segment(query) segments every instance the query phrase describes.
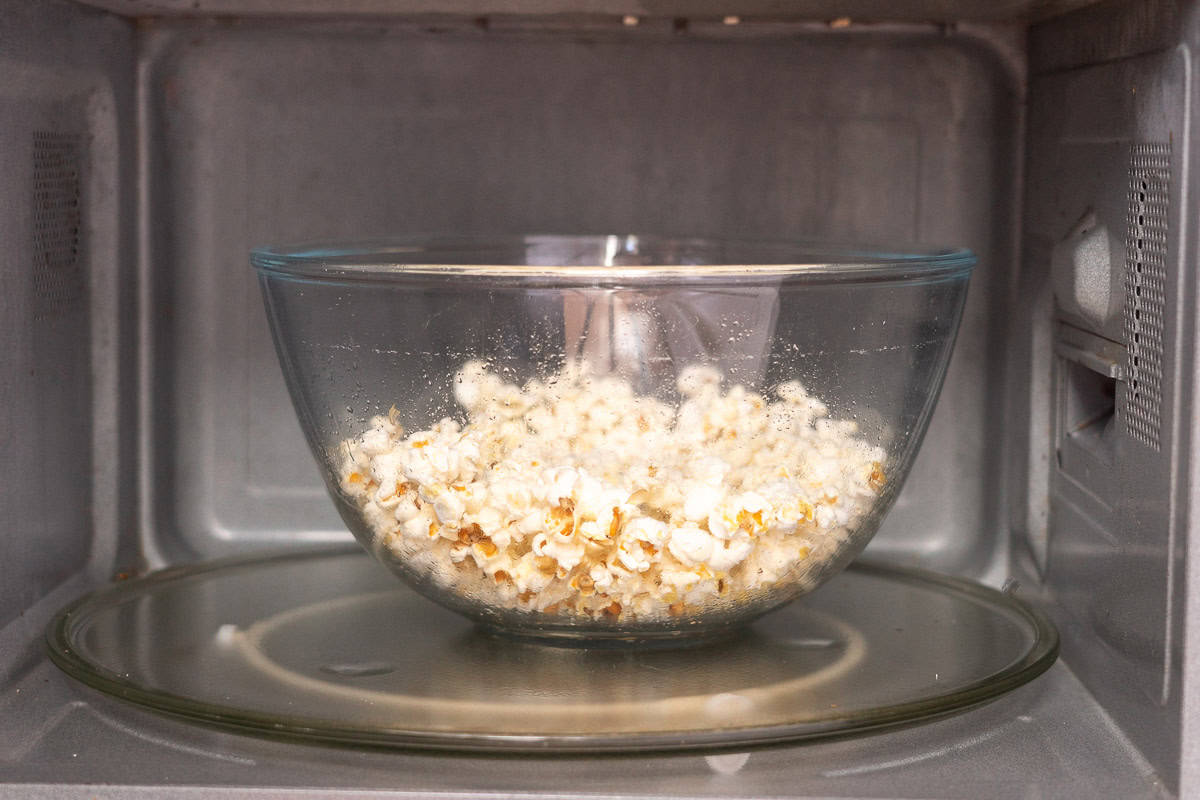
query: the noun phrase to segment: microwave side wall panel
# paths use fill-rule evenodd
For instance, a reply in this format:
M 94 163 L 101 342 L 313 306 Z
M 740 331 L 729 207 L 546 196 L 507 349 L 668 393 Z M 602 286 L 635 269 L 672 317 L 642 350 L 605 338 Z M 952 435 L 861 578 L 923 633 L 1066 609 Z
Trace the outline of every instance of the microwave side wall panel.
M 135 560 L 133 536 L 119 542 L 118 529 L 131 526 L 136 467 L 132 461 L 134 406 L 125 404 L 132 384 L 132 359 L 127 357 L 133 319 L 134 265 L 134 37 L 131 23 L 98 11 L 55 0 L 42 4 L 5 2 L 0 13 L 0 239 L 0 342 L 0 504 L 5 526 L 0 541 L 0 629 L 61 583 L 86 573 L 106 578 L 117 559 Z
M 1017 287 L 1014 374 L 1033 389 L 1012 415 L 1030 444 L 1012 473 L 1026 476 L 1025 508 L 1013 513 L 1019 575 L 1040 587 L 1063 637 L 1063 658 L 1159 770 L 1171 776 L 1197 747 L 1193 726 L 1200 718 L 1194 699 L 1196 602 L 1185 593 L 1195 574 L 1197 450 L 1197 199 L 1195 195 L 1196 87 L 1194 55 L 1200 29 L 1195 3 L 1106 3 L 1033 28 L 1030 39 L 1031 64 L 1023 254 Z M 1181 788 L 1197 786 L 1193 775 Z

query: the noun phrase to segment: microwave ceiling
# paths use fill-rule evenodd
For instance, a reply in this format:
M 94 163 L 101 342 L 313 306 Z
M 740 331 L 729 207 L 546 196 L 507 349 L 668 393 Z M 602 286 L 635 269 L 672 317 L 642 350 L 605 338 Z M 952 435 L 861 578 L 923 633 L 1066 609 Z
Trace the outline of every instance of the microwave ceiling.
M 635 25 L 642 19 L 668 18 L 703 21 L 714 20 L 730 24 L 752 23 L 756 21 L 825 21 L 842 28 L 856 22 L 1030 22 L 1052 17 L 1099 2 L 1095 0 L 335 0 L 134 0 L 78 0 L 83 4 L 131 17 L 178 16 L 276 16 L 291 17 L 328 16 L 425 15 L 479 17 L 514 15 L 611 17 L 625 25 Z

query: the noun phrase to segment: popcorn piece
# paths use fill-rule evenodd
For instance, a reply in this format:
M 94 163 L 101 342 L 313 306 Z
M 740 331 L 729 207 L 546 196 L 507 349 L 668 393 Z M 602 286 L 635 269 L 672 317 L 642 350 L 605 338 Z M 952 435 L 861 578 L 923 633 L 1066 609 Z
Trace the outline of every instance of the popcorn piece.
M 675 528 L 672 534 L 668 547 L 669 551 L 683 564 L 689 566 L 698 566 L 706 564 L 712 557 L 714 540 L 712 536 L 696 527 L 685 527 Z
M 465 511 L 465 504 L 460 496 L 453 490 L 443 490 L 437 494 L 433 502 L 433 509 L 438 521 L 444 525 L 456 525 L 461 519 Z
M 360 446 L 362 452 L 368 456 L 377 456 L 385 454 L 389 452 L 391 448 L 391 442 L 390 437 L 386 431 L 380 427 L 374 427 L 364 433 L 361 439 Z
M 455 377 L 454 395 L 466 412 L 466 425 L 450 417 L 406 437 L 394 413 L 374 418 L 366 432 L 343 443 L 340 488 L 357 505 L 377 547 L 439 585 L 503 608 L 615 620 L 662 619 L 695 613 L 715 604 L 743 601 L 832 557 L 873 507 L 887 483 L 886 452 L 861 438 L 855 421 L 829 419 L 827 407 L 793 380 L 774 387 L 774 401 L 738 385 L 722 393 L 722 373 L 702 364 L 685 368 L 676 383 L 683 401 L 677 410 L 651 397 L 637 396 L 629 383 L 615 376 L 594 376 L 575 363 L 548 379 L 515 386 L 472 360 Z
M 721 373 L 712 367 L 701 365 L 692 365 L 683 369 L 677 379 L 677 387 L 680 393 L 688 398 L 708 392 L 715 392 L 719 389 L 722 379 Z
M 624 538 L 618 545 L 616 552 L 617 561 L 630 572 L 637 573 L 646 572 L 652 564 L 651 557 L 658 555 L 658 549 L 652 546 L 645 546 L 647 543 L 631 538 Z
M 671 534 L 671 528 L 662 521 L 646 516 L 640 516 L 632 519 L 624 526 L 624 534 L 631 539 L 641 542 L 647 543 L 656 547 L 661 547 L 666 544 Z
M 742 562 L 753 548 L 753 544 L 747 536 L 734 539 L 719 541 L 715 543 L 711 554 L 707 560 L 708 567 L 715 573 L 727 573 Z
M 695 522 L 706 520 L 716 506 L 722 500 L 722 492 L 706 485 L 693 488 L 685 496 L 683 506 L 683 515 L 687 520 Z

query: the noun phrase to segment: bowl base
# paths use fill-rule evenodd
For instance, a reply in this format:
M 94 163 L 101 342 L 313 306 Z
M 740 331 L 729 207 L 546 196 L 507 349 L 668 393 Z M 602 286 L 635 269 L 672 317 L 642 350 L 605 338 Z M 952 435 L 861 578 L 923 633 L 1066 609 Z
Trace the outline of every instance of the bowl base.
M 476 622 L 475 627 L 481 634 L 499 639 L 537 645 L 570 648 L 605 649 L 662 649 L 691 648 L 734 639 L 745 634 L 745 625 L 691 630 L 650 631 L 633 633 L 626 631 L 603 632 L 594 630 L 519 628 Z

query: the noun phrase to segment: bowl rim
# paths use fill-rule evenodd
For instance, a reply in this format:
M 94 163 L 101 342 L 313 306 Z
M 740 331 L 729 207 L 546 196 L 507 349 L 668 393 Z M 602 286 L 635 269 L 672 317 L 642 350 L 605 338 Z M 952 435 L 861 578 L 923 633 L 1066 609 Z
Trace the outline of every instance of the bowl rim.
M 510 235 L 420 234 L 361 240 L 324 240 L 255 247 L 250 252 L 250 263 L 260 274 L 311 280 L 386 282 L 403 281 L 406 277 L 503 278 L 549 278 L 571 283 L 613 280 L 692 280 L 710 278 L 770 278 L 795 277 L 820 281 L 891 281 L 918 282 L 968 276 L 977 262 L 972 250 L 960 247 L 871 246 L 802 240 L 687 237 L 634 234 L 544 234 Z M 619 263 L 623 254 L 636 253 L 641 244 L 678 246 L 703 258 L 703 250 L 718 254 L 727 250 L 748 257 L 707 259 L 718 263 L 637 264 Z M 507 264 L 498 256 L 502 250 L 547 248 L 551 256 L 555 247 L 599 248 L 603 244 L 604 259 L 591 258 L 585 263 Z

